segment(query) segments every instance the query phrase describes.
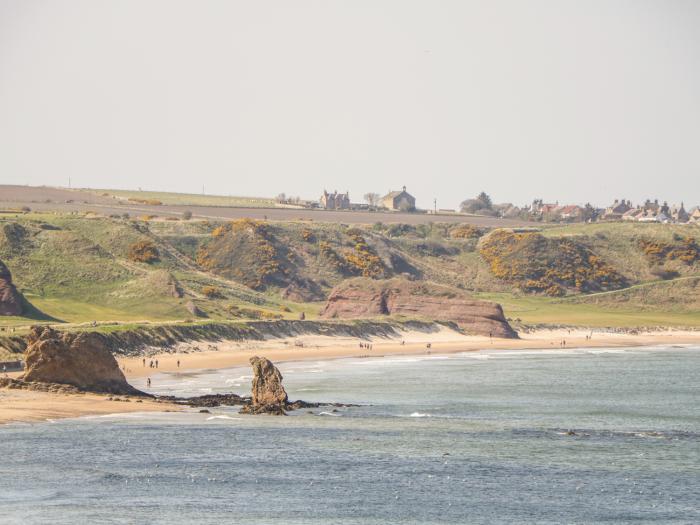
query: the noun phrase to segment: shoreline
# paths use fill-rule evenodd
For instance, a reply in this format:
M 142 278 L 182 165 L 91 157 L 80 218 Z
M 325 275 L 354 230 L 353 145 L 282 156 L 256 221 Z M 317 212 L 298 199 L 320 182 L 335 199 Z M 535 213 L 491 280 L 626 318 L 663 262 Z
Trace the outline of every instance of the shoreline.
M 436 334 L 406 333 L 405 344 L 398 340 L 375 339 L 370 341 L 372 349 L 360 348 L 359 341 L 346 338 L 315 336 L 257 342 L 222 341 L 206 350 L 191 350 L 198 345 L 180 345 L 176 352 L 164 352 L 142 357 L 116 357 L 128 380 L 163 373 L 194 372 L 198 370 L 222 369 L 248 365 L 250 357 L 260 354 L 275 363 L 350 358 L 371 358 L 400 355 L 417 355 L 429 353 L 435 355 L 484 350 L 538 350 L 615 347 L 636 347 L 679 344 L 700 344 L 700 332 L 675 331 L 634 334 L 594 334 L 592 339 L 585 338 L 591 331 L 547 330 L 521 335 L 521 339 L 498 339 L 480 336 L 466 336 L 446 330 Z M 158 368 L 149 368 L 149 362 L 158 360 Z M 295 345 L 303 342 L 303 347 Z M 425 347 L 430 342 L 431 348 Z
M 173 352 L 153 354 L 148 357 L 125 357 L 115 356 L 128 381 L 163 373 L 180 373 L 248 366 L 250 357 L 257 355 L 265 356 L 275 363 L 350 358 L 371 358 L 404 355 L 440 355 L 483 350 L 536 350 L 596 348 L 649 347 L 660 345 L 700 345 L 700 332 L 674 331 L 628 334 L 595 334 L 588 340 L 589 330 L 545 330 L 521 335 L 521 339 L 492 339 L 480 336 L 468 336 L 446 329 L 436 333 L 405 332 L 404 344 L 398 339 L 371 338 L 362 342 L 371 344 L 372 348 L 360 348 L 358 339 L 329 336 L 313 336 L 253 342 L 223 341 L 213 345 L 209 343 L 186 343 L 178 345 Z M 122 401 L 130 396 L 115 396 L 107 394 L 62 394 L 22 390 L 0 389 L 0 425 L 16 422 L 34 423 L 66 418 L 140 412 L 169 412 L 186 410 L 184 406 L 147 399 Z M 151 360 L 158 360 L 158 368 L 148 368 Z M 17 378 L 22 372 L 11 372 L 8 376 Z M 202 351 L 198 346 L 209 347 Z
M 170 412 L 183 410 L 182 406 L 150 399 L 106 394 L 86 393 L 73 394 L 14 389 L 0 389 L 0 426 L 13 423 L 24 423 L 28 424 L 50 422 L 57 419 L 63 419 L 87 416 L 104 416 L 122 413 L 151 412 Z

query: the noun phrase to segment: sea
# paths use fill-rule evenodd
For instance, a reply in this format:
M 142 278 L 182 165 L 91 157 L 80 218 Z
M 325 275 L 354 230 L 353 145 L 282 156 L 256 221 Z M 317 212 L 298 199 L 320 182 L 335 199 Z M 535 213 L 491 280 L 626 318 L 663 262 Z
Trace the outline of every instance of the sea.
M 184 413 L 132 413 L 0 426 L 0 523 L 7 524 L 201 524 L 617 524 L 700 524 L 700 346 L 661 346 L 657 347 L 565 350 L 487 350 L 444 355 L 394 356 L 280 363 L 289 398 L 360 405 L 342 408 L 325 407 L 295 411 L 286 417 L 238 415 L 236 408 L 191 409 Z M 151 392 L 184 396 L 223 392 L 250 393 L 251 371 L 245 368 L 152 375 Z

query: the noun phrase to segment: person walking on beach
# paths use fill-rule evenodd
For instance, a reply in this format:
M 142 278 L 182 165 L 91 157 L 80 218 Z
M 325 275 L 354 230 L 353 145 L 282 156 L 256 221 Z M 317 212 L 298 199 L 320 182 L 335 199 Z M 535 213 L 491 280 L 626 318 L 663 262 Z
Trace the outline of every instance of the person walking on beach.
M 143 358 L 143 367 L 147 366 L 146 365 L 146 360 L 147 359 Z
M 177 368 L 181 367 L 180 366 L 180 361 L 178 358 L 177 363 Z
M 151 383 L 151 379 L 149 378 L 147 378 L 147 387 L 149 387 L 150 389 Z
M 157 370 L 158 366 L 158 361 L 156 358 L 155 363 L 155 367 Z

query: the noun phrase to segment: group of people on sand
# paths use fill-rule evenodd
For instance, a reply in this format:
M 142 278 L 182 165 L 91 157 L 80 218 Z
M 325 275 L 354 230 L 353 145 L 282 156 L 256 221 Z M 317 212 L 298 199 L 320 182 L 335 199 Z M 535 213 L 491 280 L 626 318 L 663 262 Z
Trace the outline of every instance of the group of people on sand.
M 360 348 L 369 349 L 367 350 L 372 350 L 373 346 L 373 344 L 360 342 L 359 345 Z
M 158 368 L 159 364 L 158 360 L 157 359 L 155 360 L 150 360 L 149 363 L 149 368 Z M 142 360 L 144 368 L 146 365 L 146 360 L 145 358 Z
M 159 368 L 159 363 L 157 359 L 153 360 L 149 360 L 149 368 Z M 178 367 L 179 369 L 181 363 L 179 359 L 176 362 L 177 369 Z M 144 368 L 146 365 L 146 360 L 144 357 L 142 361 Z

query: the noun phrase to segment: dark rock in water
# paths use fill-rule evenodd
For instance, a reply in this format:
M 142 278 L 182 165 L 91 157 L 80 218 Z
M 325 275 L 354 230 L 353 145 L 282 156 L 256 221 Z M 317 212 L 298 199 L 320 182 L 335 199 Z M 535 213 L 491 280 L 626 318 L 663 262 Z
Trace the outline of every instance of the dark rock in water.
M 286 405 L 279 404 L 263 405 L 254 405 L 250 404 L 243 407 L 239 412 L 243 414 L 256 415 L 262 414 L 273 415 L 279 415 L 283 416 L 286 415 Z
M 290 402 L 282 384 L 282 376 L 278 369 L 266 358 L 257 356 L 250 359 L 254 374 L 252 385 L 252 397 L 243 397 L 232 393 L 207 395 L 188 398 L 181 398 L 173 396 L 160 396 L 157 400 L 195 407 L 215 407 L 223 405 L 230 406 L 242 405 L 240 413 L 255 415 L 259 414 L 278 415 L 286 415 L 287 411 L 305 408 L 317 408 L 322 406 L 345 407 L 357 405 L 352 405 L 333 403 L 311 403 L 299 400 Z M 200 413 L 207 413 L 207 410 L 200 410 Z
M 322 403 L 311 403 L 300 400 L 290 402 L 282 383 L 283 377 L 277 368 L 266 358 L 256 356 L 249 359 L 253 368 L 252 397 L 249 404 L 244 405 L 239 413 L 248 414 L 286 415 L 286 411 L 307 408 L 316 408 L 322 406 L 351 406 L 349 405 Z
M 198 413 L 205 413 L 210 414 L 211 412 L 207 409 L 203 409 L 198 411 L 200 412 Z
M 27 338 L 27 347 L 25 351 L 25 372 L 21 378 L 24 382 L 35 382 L 71 385 L 85 391 L 120 394 L 147 395 L 129 385 L 118 364 L 108 348 L 104 339 L 98 333 L 63 333 L 49 327 L 33 326 Z
M 250 403 L 250 398 L 242 397 L 232 393 L 227 394 L 212 394 L 188 398 L 184 398 L 173 396 L 160 396 L 157 398 L 161 401 L 185 405 L 195 407 L 210 407 L 227 406 L 246 405 Z
M 21 315 L 23 310 L 21 295 L 17 290 L 12 281 L 11 273 L 2 261 L 0 261 L 0 315 L 7 316 L 12 316 Z

